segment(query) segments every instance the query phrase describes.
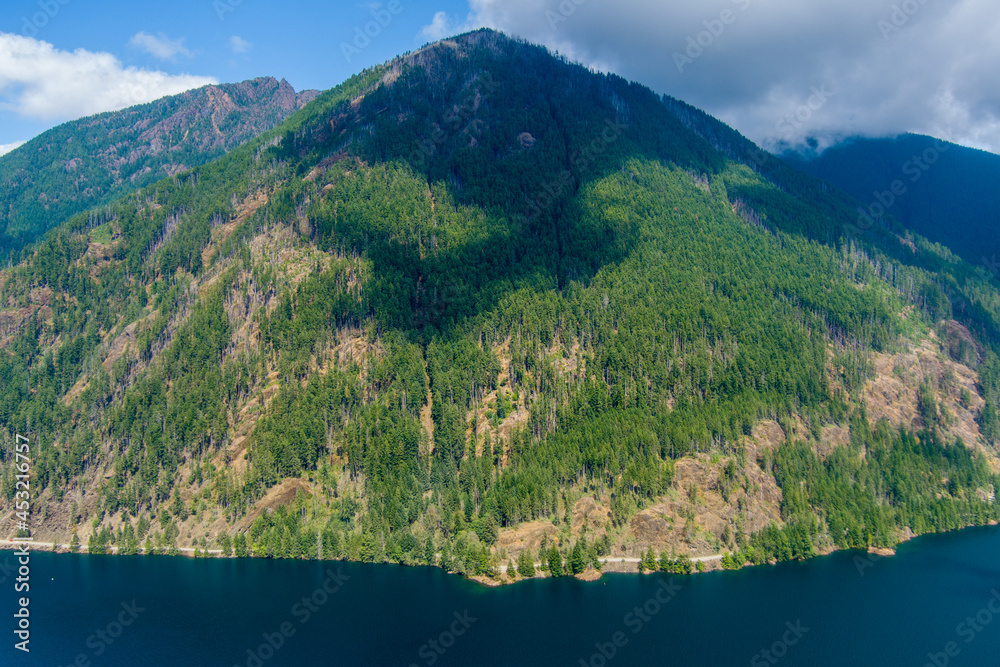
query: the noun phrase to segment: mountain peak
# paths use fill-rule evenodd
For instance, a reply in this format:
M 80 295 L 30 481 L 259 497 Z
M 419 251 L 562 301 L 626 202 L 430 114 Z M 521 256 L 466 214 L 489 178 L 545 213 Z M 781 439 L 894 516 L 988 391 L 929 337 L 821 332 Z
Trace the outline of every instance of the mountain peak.
M 819 549 L 894 545 L 901 536 L 999 517 L 997 469 L 1000 299 L 993 285 L 923 240 L 877 226 L 858 230 L 857 203 L 775 159 L 764 161 L 749 141 L 710 117 L 614 75 L 600 74 L 494 31 L 475 30 L 361 72 L 268 132 L 211 163 L 165 179 L 64 224 L 2 275 L 0 426 L 33 425 L 35 494 L 47 511 L 39 535 L 57 542 L 76 534 L 96 554 L 112 540 L 127 554 L 144 534 L 160 548 L 206 548 L 206 538 L 244 553 L 434 564 L 488 577 L 498 557 L 520 557 L 529 576 L 543 543 L 555 575 L 572 540 L 578 573 L 592 547 L 610 558 L 643 555 L 644 567 L 688 572 L 687 555 L 712 555 L 729 567 L 812 555 Z M 160 171 L 227 148 L 235 125 L 285 114 L 293 96 L 289 83 L 267 78 L 217 86 L 77 124 L 32 146 L 15 186 L 42 175 L 53 219 L 67 182 L 37 168 L 51 160 L 85 189 L 107 168 Z

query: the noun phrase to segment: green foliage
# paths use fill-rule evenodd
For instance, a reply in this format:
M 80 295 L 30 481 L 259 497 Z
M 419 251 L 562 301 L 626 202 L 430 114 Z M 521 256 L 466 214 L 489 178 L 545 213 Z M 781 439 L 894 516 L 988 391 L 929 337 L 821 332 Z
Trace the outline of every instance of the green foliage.
M 562 556 L 555 544 L 553 544 L 548 553 L 547 558 L 547 570 L 550 576 L 555 577 L 564 576 L 564 565 Z
M 852 424 L 852 447 L 835 449 L 824 461 L 820 459 L 803 443 L 782 445 L 774 455 L 775 476 L 785 493 L 782 507 L 783 529 L 771 528 L 753 536 L 754 562 L 775 558 L 779 560 L 808 557 L 814 553 L 813 540 L 823 528 L 840 548 L 894 547 L 897 541 L 897 528 L 906 526 L 919 533 L 949 530 L 968 525 L 980 525 L 1000 515 L 997 505 L 986 502 L 977 495 L 976 489 L 1000 488 L 1000 479 L 991 473 L 985 461 L 958 441 L 948 445 L 942 442 L 936 431 L 926 430 L 917 435 L 902 430 L 894 432 L 882 423 L 871 429 L 863 421 Z M 820 513 L 821 521 L 816 520 L 813 511 Z
M 654 572 L 657 568 L 657 560 L 652 547 L 649 547 L 648 550 L 643 553 L 639 565 L 639 569 L 641 573 L 646 572 Z
M 523 577 L 531 577 L 535 575 L 534 557 L 530 550 L 525 549 L 520 552 L 517 561 L 517 570 L 519 575 Z
M 239 558 L 245 558 L 248 554 L 247 543 L 245 535 L 242 533 L 237 533 L 233 539 L 234 555 Z
M 224 98 L 231 107 L 216 107 L 211 90 L 202 88 L 113 112 L 69 122 L 47 131 L 16 150 L 0 157 L 0 195 L 7 204 L 0 213 L 0 257 L 21 249 L 58 223 L 89 209 L 101 207 L 140 188 L 154 184 L 183 164 L 187 170 L 215 160 L 231 149 L 284 121 L 292 111 L 275 99 L 284 92 L 276 80 L 261 78 L 240 83 L 211 86 L 215 96 Z M 104 224 L 91 239 L 97 243 L 109 243 L 112 231 Z
M 666 552 L 662 552 L 658 563 L 653 557 L 651 549 L 650 552 L 644 557 L 646 568 L 651 571 L 657 569 L 662 572 L 677 574 L 691 574 L 694 569 L 694 565 L 692 561 L 685 556 L 677 557 L 670 557 Z
M 584 572 L 588 564 L 586 554 L 587 550 L 585 540 L 581 539 L 575 543 L 568 564 L 569 572 L 574 575 Z
M 995 262 L 995 212 L 1000 206 L 1000 195 L 994 188 L 978 187 L 972 184 L 994 182 L 1000 175 L 1000 160 L 991 153 L 944 142 L 927 136 L 905 134 L 894 138 L 882 139 L 856 139 L 824 151 L 820 156 L 787 155 L 792 164 L 841 188 L 867 207 L 874 201 L 873 193 L 886 193 L 886 201 L 893 197 L 887 212 L 910 230 L 947 247 L 970 263 Z M 906 186 L 903 195 L 896 197 L 891 191 L 897 179 Z M 948 202 L 947 214 L 939 202 Z
M 130 550 L 150 529 L 146 516 L 160 516 L 159 547 L 177 550 L 178 523 L 216 507 L 234 525 L 277 483 L 306 477 L 316 496 L 261 514 L 231 541 L 236 556 L 327 558 L 436 564 L 466 574 L 493 576 L 499 531 L 535 519 L 559 525 L 568 549 L 574 493 L 606 501 L 614 529 L 672 490 L 677 459 L 705 453 L 724 458 L 718 490 L 731 503 L 744 486 L 742 441 L 762 419 L 803 418 L 815 438 L 825 424 L 859 419 L 849 398 L 872 374 L 867 360 L 940 316 L 962 320 L 983 348 L 981 430 L 990 440 L 1000 437 L 999 295 L 970 268 L 930 252 L 908 257 L 887 229 L 850 241 L 840 231 L 856 217 L 849 201 L 778 165 L 754 169 L 735 139 L 701 117 L 680 115 L 646 89 L 551 58 L 543 50 L 483 32 L 460 58 L 444 47 L 431 47 L 432 68 L 399 61 L 361 73 L 271 131 L 213 162 L 68 221 L 36 243 L 0 285 L 11 330 L 0 359 L 0 426 L 10 431 L 29 423 L 38 445 L 33 482 L 54 494 L 97 475 L 100 512 L 139 518 L 135 535 L 94 533 L 95 553 L 115 539 Z M 891 543 L 899 527 L 934 530 L 977 522 L 994 512 L 975 493 L 997 483 L 963 447 L 941 445 L 933 430 L 944 418 L 929 386 L 920 391 L 926 434 L 893 433 L 852 422 L 853 444 L 820 461 L 806 443 L 786 443 L 767 461 L 783 490 L 782 526 L 737 538 L 727 565 L 809 556 L 824 538 L 842 546 Z M 612 549 L 607 533 L 592 545 L 580 537 L 565 564 L 557 546 L 545 542 L 539 559 L 552 576 L 580 572 Z M 645 552 L 642 569 L 691 573 L 690 560 Z M 534 555 L 523 550 L 516 565 L 522 577 L 534 574 Z M 976 349 L 954 351 L 971 362 Z M 1 489 L 12 496 L 9 472 Z

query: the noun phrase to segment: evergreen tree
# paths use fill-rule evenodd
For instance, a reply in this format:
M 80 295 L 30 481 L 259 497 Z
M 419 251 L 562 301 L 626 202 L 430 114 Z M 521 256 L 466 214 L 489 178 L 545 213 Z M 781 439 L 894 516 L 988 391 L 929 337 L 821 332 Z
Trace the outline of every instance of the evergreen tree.
M 558 549 L 554 543 L 548 552 L 548 570 L 551 577 L 558 577 L 564 575 L 563 562 L 562 557 Z
M 640 572 L 651 572 L 657 570 L 657 564 L 655 555 L 652 547 L 650 547 L 641 557 L 639 566 Z
M 424 562 L 428 565 L 436 565 L 436 557 L 434 544 L 432 536 L 428 536 L 425 544 L 424 553 Z
M 221 557 L 228 557 L 232 555 L 232 539 L 227 533 L 223 533 L 218 541 L 221 551 Z
M 672 560 L 668 555 L 667 551 L 662 551 L 659 560 L 657 564 L 659 571 L 664 572 L 673 572 L 673 564 Z
M 572 551 L 570 562 L 570 572 L 575 575 L 581 573 L 586 569 L 587 563 L 585 552 L 584 541 L 582 538 L 576 542 Z
M 524 549 L 519 553 L 517 561 L 517 569 L 520 576 L 527 578 L 535 575 L 534 555 L 532 553 L 529 549 Z
M 242 533 L 238 533 L 233 537 L 234 552 L 236 557 L 241 558 L 245 558 L 248 554 L 246 536 Z
M 442 549 L 439 561 L 440 567 L 446 571 L 450 571 L 454 569 L 454 564 L 449 546 L 446 544 Z

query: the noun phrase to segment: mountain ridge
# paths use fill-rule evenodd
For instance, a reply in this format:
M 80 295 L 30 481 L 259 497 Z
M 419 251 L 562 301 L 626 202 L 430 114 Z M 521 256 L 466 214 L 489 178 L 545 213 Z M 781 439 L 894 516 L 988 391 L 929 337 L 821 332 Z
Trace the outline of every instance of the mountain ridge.
M 0 191 L 6 204 L 0 212 L 0 249 L 7 253 L 28 244 L 52 227 L 51 220 L 64 220 L 81 211 L 98 206 L 139 187 L 208 162 L 284 120 L 316 96 L 316 91 L 295 92 L 287 81 L 262 77 L 234 84 L 213 84 L 119 111 L 107 112 L 65 123 L 39 135 L 0 158 Z
M 426 563 L 478 577 L 530 576 L 539 560 L 553 574 L 586 568 L 609 556 L 637 557 L 669 571 L 690 571 L 692 558 L 726 553 L 725 567 L 805 557 L 834 548 L 892 546 L 909 535 L 996 520 L 999 362 L 987 332 L 996 330 L 1000 298 L 985 275 L 917 237 L 883 226 L 852 236 L 856 202 L 776 162 L 764 175 L 737 157 L 753 148 L 740 142 L 729 155 L 701 135 L 727 132 L 693 111 L 686 121 L 648 88 L 553 57 L 546 50 L 486 29 L 452 38 L 364 71 L 219 160 L 157 182 L 93 214 L 75 216 L 38 243 L 22 263 L 0 273 L 0 375 L 9 379 L 0 395 L 0 418 L 8 430 L 30 421 L 39 448 L 34 472 L 47 509 L 40 537 L 88 543 L 91 552 L 220 548 L 225 554 Z M 8 503 L 13 489 L 9 470 L 0 482 Z
M 922 135 L 901 134 L 895 137 L 882 139 L 854 138 L 825 150 L 821 155 L 786 153 L 781 156 L 798 169 L 834 184 L 858 200 L 865 215 L 871 218 L 890 217 L 922 236 L 946 246 L 971 263 L 990 267 L 1000 247 L 995 232 L 1000 220 L 1000 196 L 991 184 L 1000 181 L 1000 156 Z

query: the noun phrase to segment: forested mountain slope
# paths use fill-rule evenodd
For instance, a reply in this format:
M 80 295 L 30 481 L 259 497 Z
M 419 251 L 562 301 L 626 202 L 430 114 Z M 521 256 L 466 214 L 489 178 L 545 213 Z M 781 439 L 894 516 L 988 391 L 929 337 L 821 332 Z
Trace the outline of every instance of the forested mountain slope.
M 856 138 L 828 149 L 818 156 L 789 153 L 782 156 L 797 168 L 830 182 L 856 198 L 866 210 L 874 207 L 875 215 L 883 210 L 907 228 L 950 249 L 970 262 L 984 264 L 997 271 L 996 257 L 1000 246 L 1000 156 L 920 135 L 907 134 L 889 139 Z
M 10 434 L 27 429 L 35 444 L 33 488 L 43 493 L 36 537 L 128 552 L 193 546 L 246 554 L 427 562 L 474 575 L 497 576 L 501 563 L 579 571 L 600 556 L 660 555 L 665 569 L 687 570 L 687 557 L 727 552 L 726 566 L 805 556 L 837 546 L 891 546 L 908 535 L 996 520 L 999 296 L 990 275 L 917 238 L 882 228 L 856 230 L 854 201 L 793 170 L 763 170 L 706 139 L 717 120 L 687 117 L 642 86 L 566 62 L 536 47 L 485 29 L 438 43 L 360 74 L 318 98 L 277 128 L 209 164 L 146 187 L 98 211 L 74 216 L 34 246 L 23 263 L 0 273 L 0 421 Z M 15 478 L 6 465 L 1 490 L 10 510 Z
M 149 103 L 68 122 L 42 134 L 0 158 L 0 254 L 4 255 L 25 245 L 73 215 L 111 201 L 141 187 L 216 159 L 236 146 L 281 123 L 316 95 L 316 91 L 295 92 L 287 82 L 267 77 L 234 84 L 210 85 Z

